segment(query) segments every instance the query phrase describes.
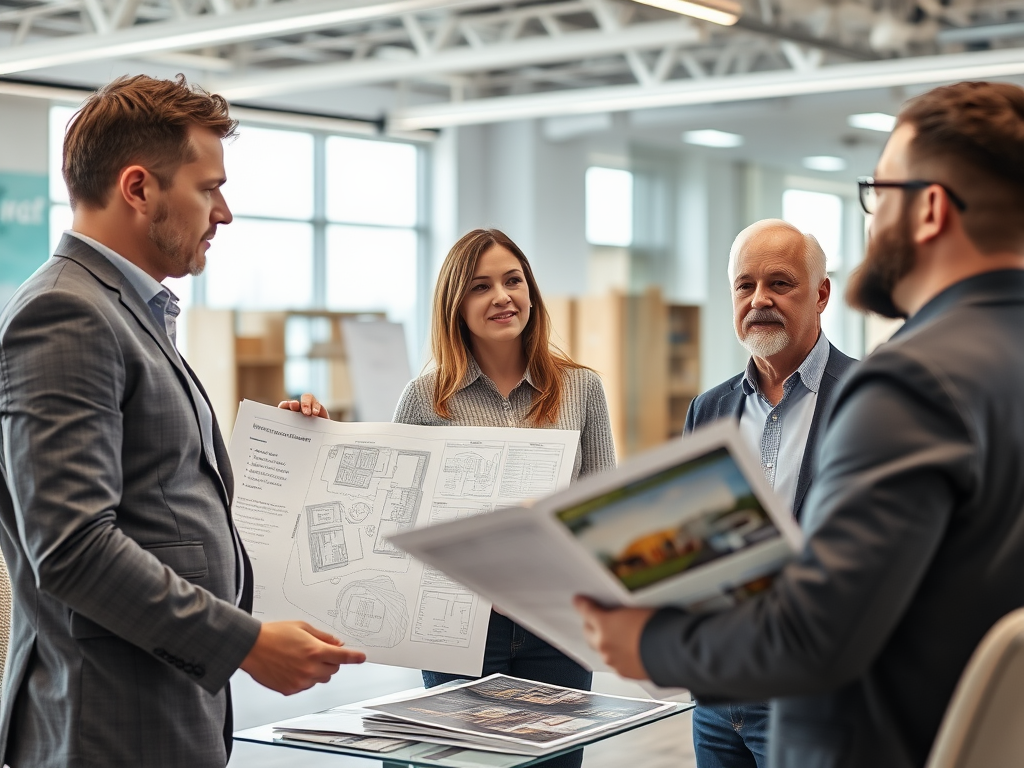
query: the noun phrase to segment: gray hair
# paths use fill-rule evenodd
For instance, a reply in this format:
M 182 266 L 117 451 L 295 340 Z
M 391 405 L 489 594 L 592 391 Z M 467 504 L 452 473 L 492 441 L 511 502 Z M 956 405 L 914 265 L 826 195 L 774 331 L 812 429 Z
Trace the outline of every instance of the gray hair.
M 728 274 L 730 283 L 735 279 L 737 261 L 740 252 L 752 238 L 763 233 L 778 230 L 799 235 L 804 241 L 804 256 L 806 260 L 811 282 L 816 288 L 827 278 L 826 256 L 818 241 L 813 235 L 802 232 L 790 223 L 780 219 L 766 219 L 754 223 L 747 227 L 738 234 L 733 243 L 730 252 L 728 266 Z

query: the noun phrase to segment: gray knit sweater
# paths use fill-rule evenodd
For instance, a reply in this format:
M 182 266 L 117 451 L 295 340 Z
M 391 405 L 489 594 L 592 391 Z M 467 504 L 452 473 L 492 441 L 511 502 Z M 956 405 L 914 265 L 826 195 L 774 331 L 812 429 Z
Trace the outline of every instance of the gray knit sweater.
M 470 356 L 470 367 L 460 389 L 449 401 L 453 418 L 444 420 L 433 409 L 433 395 L 437 372 L 432 371 L 410 382 L 399 401 L 393 421 L 399 423 L 432 426 L 541 427 L 580 431 L 580 443 L 575 459 L 572 480 L 614 467 L 616 462 L 606 399 L 601 381 L 597 374 L 587 368 L 567 371 L 560 410 L 556 423 L 537 426 L 526 418 L 535 392 L 529 370 L 507 399 L 502 396 L 493 382 L 483 374 L 475 360 Z

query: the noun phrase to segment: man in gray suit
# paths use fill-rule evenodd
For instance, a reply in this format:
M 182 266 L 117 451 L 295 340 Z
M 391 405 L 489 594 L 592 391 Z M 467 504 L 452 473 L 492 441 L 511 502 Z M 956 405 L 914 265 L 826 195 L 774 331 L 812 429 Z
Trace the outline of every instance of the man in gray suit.
M 821 430 L 842 378 L 855 362 L 831 344 L 822 331 L 820 318 L 830 298 L 831 285 L 826 270 L 826 256 L 816 239 L 784 221 L 771 219 L 752 224 L 738 235 L 731 249 L 728 267 L 737 339 L 752 354 L 744 371 L 695 398 L 688 411 L 685 434 L 723 418 L 736 418 L 744 442 L 759 459 L 767 480 L 799 520 L 811 479 L 813 459 Z M 693 713 L 693 737 L 697 768 L 764 768 L 767 761 L 769 706 L 767 702 L 700 702 Z
M 1024 485 L 1020 474 L 1024 437 L 1024 216 L 1024 90 L 1011 84 L 963 83 L 930 91 L 906 104 L 877 165 L 877 179 L 860 180 L 864 211 L 874 214 L 866 259 L 850 283 L 848 298 L 858 308 L 908 320 L 894 338 L 863 361 L 841 386 L 822 442 L 817 473 L 804 508 L 805 548 L 767 592 L 719 614 L 691 615 L 678 610 L 606 610 L 582 598 L 577 599 L 591 641 L 613 667 L 627 676 L 690 687 L 700 698 L 774 698 L 769 749 L 772 768 L 923 767 L 958 679 L 977 643 L 1000 617 L 1024 604 Z
M 239 666 L 267 687 L 289 694 L 330 678 L 341 663 L 359 662 L 364 656 L 302 622 L 261 623 L 251 616 L 253 575 L 231 518 L 232 474 L 222 438 L 201 384 L 175 349 L 175 298 L 160 280 L 201 272 L 216 227 L 232 220 L 220 189 L 225 180 L 221 140 L 235 131 L 225 102 L 185 84 L 141 77 L 118 80 L 91 97 L 74 119 L 65 140 L 64 167 L 75 219 L 52 258 L 16 293 L 0 317 L 1 543 L 15 589 L 11 644 L 0 712 L 0 760 L 15 768 L 110 766 L 225 766 L 231 745 L 230 676 Z M 305 398 L 304 412 L 318 406 Z

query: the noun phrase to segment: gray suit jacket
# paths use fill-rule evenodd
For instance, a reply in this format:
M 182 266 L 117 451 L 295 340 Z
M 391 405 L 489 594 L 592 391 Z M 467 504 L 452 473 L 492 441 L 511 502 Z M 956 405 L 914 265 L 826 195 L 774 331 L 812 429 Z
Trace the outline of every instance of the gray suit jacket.
M 856 362 L 829 343 L 829 354 L 819 387 L 818 395 L 798 476 L 793 513 L 800 520 L 804 500 L 811 483 L 819 436 L 839 388 L 840 381 Z M 745 373 L 740 373 L 700 395 L 692 401 L 688 410 L 684 430 L 684 434 L 723 418 L 741 419 L 746 399 L 742 384 Z
M 14 591 L 11 643 L 0 711 L 0 757 L 14 768 L 75 768 L 87 766 L 225 766 L 230 746 L 230 701 L 226 683 L 254 644 L 260 623 L 234 604 L 240 566 L 232 538 L 230 465 L 218 429 L 215 450 L 219 473 L 203 450 L 197 410 L 185 378 L 189 375 L 142 298 L 111 263 L 82 241 L 65 236 L 53 257 L 18 291 L 0 316 L 0 435 L 3 441 L 0 493 L 0 545 L 7 560 Z
M 816 476 L 804 507 L 804 528 L 810 535 L 799 558 L 778 576 L 769 592 L 722 613 L 692 616 L 676 610 L 659 611 L 645 629 L 641 642 L 644 665 L 657 684 L 689 686 L 698 696 L 735 700 L 774 699 L 770 748 L 772 768 L 907 768 L 924 765 L 946 706 L 968 658 L 987 630 L 1003 615 L 1024 605 L 1024 348 L 1024 271 L 1000 271 L 972 277 L 947 289 L 918 312 L 897 335 L 862 362 L 841 386 L 821 444 Z

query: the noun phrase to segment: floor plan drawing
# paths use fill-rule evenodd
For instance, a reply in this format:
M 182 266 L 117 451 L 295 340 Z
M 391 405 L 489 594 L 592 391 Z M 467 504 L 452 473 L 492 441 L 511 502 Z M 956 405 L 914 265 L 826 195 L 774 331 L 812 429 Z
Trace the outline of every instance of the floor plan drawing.
M 348 530 L 352 532 L 353 539 L 351 543 L 346 540 L 345 507 L 337 502 L 306 506 L 311 566 L 315 572 L 330 571 L 348 566 L 351 560 L 362 560 L 362 543 L 358 536 L 358 532 L 350 526 Z
M 318 462 L 318 482 L 311 483 L 306 496 L 305 514 L 298 524 L 305 546 L 299 546 L 299 557 L 304 583 L 313 584 L 371 569 L 403 573 L 408 567 L 406 555 L 389 543 L 388 536 L 415 525 L 422 501 L 431 452 L 397 447 L 341 443 L 321 446 Z
M 395 546 L 392 537 L 410 529 L 501 512 L 501 508 L 521 504 L 532 493 L 567 486 L 579 437 L 577 432 L 508 428 L 451 427 L 433 428 L 383 423 L 342 423 L 310 418 L 246 401 L 242 404 L 230 445 L 232 462 L 242 468 L 236 490 L 235 521 L 254 567 L 254 615 L 263 621 L 303 620 L 366 652 L 369 661 L 472 676 L 480 674 L 491 606 L 486 600 Z M 283 470 L 272 484 L 245 468 L 252 455 L 271 458 Z
M 442 471 L 441 495 L 456 498 L 477 497 L 490 498 L 494 493 L 497 480 L 499 467 L 504 445 L 500 444 L 463 444 L 450 442 L 446 445 L 442 460 Z
M 367 645 L 392 648 L 405 638 L 408 625 L 408 611 L 404 595 L 397 589 L 393 580 L 387 576 L 379 576 L 371 579 L 354 581 L 345 586 L 338 594 L 335 610 L 327 612 L 334 618 L 333 626 L 347 636 L 358 638 Z
M 426 588 L 421 592 L 418 602 L 418 609 L 411 638 L 412 642 L 420 642 L 468 647 L 471 640 L 473 610 L 475 606 L 474 595 L 467 590 L 453 591 Z

